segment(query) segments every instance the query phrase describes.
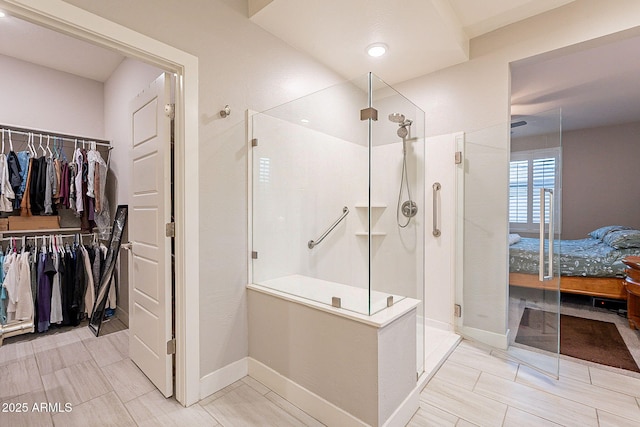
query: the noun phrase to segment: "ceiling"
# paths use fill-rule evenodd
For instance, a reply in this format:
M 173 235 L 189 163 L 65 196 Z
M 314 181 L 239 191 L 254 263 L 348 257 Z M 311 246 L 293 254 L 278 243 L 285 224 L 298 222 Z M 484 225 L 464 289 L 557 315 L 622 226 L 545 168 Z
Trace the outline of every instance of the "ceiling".
M 389 84 L 393 84 L 423 75 L 468 60 L 469 39 L 529 17 L 569 3 L 574 0 L 321 0 L 249 0 L 249 9 L 252 21 L 299 50 L 306 52 L 347 79 L 352 79 L 371 71 Z M 366 48 L 370 45 L 379 42 L 386 44 L 389 50 L 383 57 L 373 58 L 367 55 Z
M 537 58 L 525 60 L 511 64 L 511 98 L 512 121 L 526 120 L 528 125 L 514 128 L 511 136 L 522 136 L 549 131 L 549 126 L 558 128 L 558 121 L 552 118 L 559 115 L 550 110 L 561 110 L 562 130 L 566 131 L 635 122 L 640 121 L 640 37 L 636 36 L 620 40 L 609 41 L 599 46 L 559 55 L 555 51 Z M 530 115 L 548 111 L 536 118 Z
M 468 39 L 563 5 L 573 0 L 264 0 L 247 0 L 252 20 L 296 48 L 306 52 L 348 79 L 364 75 L 368 71 L 372 71 L 388 83 L 393 84 L 468 60 Z M 638 121 L 640 116 L 640 86 L 637 79 L 640 69 L 640 37 L 612 41 L 593 48 L 559 54 L 554 53 L 512 64 L 512 111 L 516 121 L 522 115 L 528 116 L 529 125 L 514 129 L 514 133 L 521 134 L 535 131 L 533 113 L 561 108 L 563 131 Z M 12 17 L 0 18 L 0 54 L 102 82 L 106 81 L 125 57 L 117 53 Z M 385 42 L 389 48 L 388 54 L 379 58 L 368 57 L 364 49 L 373 42 Z
M 117 53 L 74 38 L 10 16 L 0 18 L 0 54 L 50 68 L 101 82 L 105 82 L 125 57 Z

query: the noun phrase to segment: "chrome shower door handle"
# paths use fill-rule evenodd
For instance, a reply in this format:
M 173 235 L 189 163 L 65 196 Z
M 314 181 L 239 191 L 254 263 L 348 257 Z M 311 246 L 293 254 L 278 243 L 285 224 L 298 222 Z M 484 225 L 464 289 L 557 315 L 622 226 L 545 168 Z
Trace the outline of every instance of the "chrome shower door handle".
M 435 182 L 432 186 L 433 194 L 433 230 L 432 232 L 433 236 L 437 237 L 441 236 L 441 231 L 438 227 L 438 192 L 441 188 L 441 184 L 439 182 Z
M 547 281 L 553 279 L 553 240 L 554 214 L 553 189 L 540 188 L 540 212 L 539 216 L 540 220 L 539 239 L 539 281 Z M 545 275 L 545 268 L 544 263 L 545 259 L 544 254 L 544 241 L 546 202 L 546 197 L 549 193 L 549 228 L 548 235 L 549 241 L 548 264 L 549 273 Z

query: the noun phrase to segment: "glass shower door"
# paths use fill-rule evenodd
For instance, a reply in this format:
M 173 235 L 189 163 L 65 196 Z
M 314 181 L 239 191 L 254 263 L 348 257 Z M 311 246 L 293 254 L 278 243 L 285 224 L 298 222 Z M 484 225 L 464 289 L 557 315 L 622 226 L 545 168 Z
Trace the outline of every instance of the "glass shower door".
M 509 345 L 507 353 L 511 357 L 551 376 L 558 377 L 560 345 L 560 283 L 559 264 L 561 221 L 561 114 L 559 109 L 536 114 L 513 118 L 511 125 L 511 148 L 509 170 Z

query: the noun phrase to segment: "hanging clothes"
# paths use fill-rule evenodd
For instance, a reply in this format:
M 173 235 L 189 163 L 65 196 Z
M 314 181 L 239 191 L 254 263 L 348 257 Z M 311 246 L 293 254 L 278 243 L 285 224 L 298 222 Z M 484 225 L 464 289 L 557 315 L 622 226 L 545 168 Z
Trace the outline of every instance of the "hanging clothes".
M 5 257 L 5 261 L 3 265 L 6 273 L 4 283 L 8 293 L 9 298 L 9 302 L 7 306 L 7 321 L 18 320 L 33 320 L 34 310 L 30 281 L 30 274 L 28 266 L 28 259 L 22 254 L 11 253 L 8 257 Z
M 27 177 L 25 182 L 25 186 L 23 190 L 23 196 L 20 207 L 21 207 L 21 216 L 31 216 L 31 205 L 30 188 L 32 180 L 32 174 L 34 162 L 34 158 L 29 158 L 28 166 L 27 171 Z
M 37 328 L 38 332 L 46 332 L 49 328 L 50 324 L 51 302 L 51 273 L 53 269 L 53 266 L 50 255 L 45 251 L 41 251 L 38 255 L 38 296 L 37 300 L 38 304 L 38 317 Z
M 46 169 L 45 188 L 44 211 L 44 215 L 52 215 L 57 212 L 55 212 L 55 206 L 53 203 L 53 197 L 57 190 L 57 185 L 55 169 L 53 163 L 53 159 L 49 158 L 50 159 L 46 159 Z
M 86 279 L 86 283 L 84 297 L 84 311 L 89 317 L 92 313 L 95 300 L 95 291 L 93 275 L 91 262 L 90 255 L 89 251 L 83 246 L 79 247 L 82 252 L 83 264 L 84 270 L 83 272 Z
M 0 324 L 4 326 L 7 322 L 6 304 L 8 297 L 6 290 L 4 286 L 4 277 L 5 277 L 3 265 L 4 265 L 4 259 L 5 255 L 0 251 Z
M 47 174 L 47 159 L 43 156 L 35 160 L 30 190 L 31 204 L 31 211 L 33 215 L 39 215 L 43 213 L 45 209 L 45 197 Z
M 17 196 L 20 194 L 20 188 L 22 181 L 21 174 L 21 170 L 20 163 L 18 157 L 14 151 L 10 151 L 7 155 L 7 167 L 9 175 L 9 183 L 12 188 L 14 195 L 14 203 L 13 208 L 18 208 L 19 204 Z
M 26 189 L 27 181 L 29 166 L 31 155 L 29 151 L 21 151 L 17 153 L 18 160 L 20 167 L 20 177 L 21 183 L 18 192 L 17 191 L 14 205 L 15 209 L 20 209 L 22 205 L 22 200 Z
M 75 282 L 76 264 L 77 260 L 75 252 L 71 248 L 67 247 L 64 256 L 64 261 L 61 267 L 62 281 L 62 305 L 63 325 L 77 325 L 78 318 L 77 314 L 78 310 L 74 305 Z
M 9 169 L 7 165 L 7 159 L 4 154 L 0 154 L 0 211 L 5 212 L 13 212 L 13 201 L 15 198 L 15 194 L 9 180 Z
M 58 251 L 54 251 L 51 255 L 53 263 L 54 271 L 52 278 L 52 295 L 51 300 L 50 323 L 54 324 L 58 324 L 63 321 L 62 310 L 62 297 L 60 268 L 61 262 L 61 255 Z
M 78 216 L 81 215 L 84 210 L 83 199 L 84 201 L 83 195 L 87 192 L 83 192 L 83 178 L 85 171 L 83 167 L 84 163 L 83 158 L 82 151 L 79 147 L 75 152 L 74 157 L 77 168 L 76 170 L 77 172 L 74 183 L 75 184 L 76 204 L 76 211 Z

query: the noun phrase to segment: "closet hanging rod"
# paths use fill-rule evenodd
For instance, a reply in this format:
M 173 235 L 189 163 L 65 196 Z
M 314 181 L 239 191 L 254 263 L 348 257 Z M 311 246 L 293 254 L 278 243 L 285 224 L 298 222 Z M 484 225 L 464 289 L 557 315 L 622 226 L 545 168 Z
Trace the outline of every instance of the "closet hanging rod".
M 16 237 L 18 236 L 8 237 L 4 237 L 0 238 L 0 241 L 14 241 L 18 242 L 22 241 L 23 237 L 28 240 L 29 239 L 33 240 L 37 239 L 41 239 L 42 237 L 55 236 L 63 238 L 63 239 L 68 238 L 74 238 L 78 236 L 82 238 L 89 237 L 95 237 L 100 233 L 84 233 L 66 234 L 46 233 L 42 233 L 44 234 Z
M 71 135 L 38 130 L 5 125 L 0 125 L 0 131 L 6 131 L 10 130 L 12 134 L 17 134 L 25 136 L 29 136 L 29 134 L 33 134 L 35 136 L 41 136 L 45 137 L 47 136 L 59 139 L 73 143 L 77 142 L 94 143 L 98 146 L 108 147 L 108 149 L 113 149 L 110 142 L 107 140 L 75 136 Z

